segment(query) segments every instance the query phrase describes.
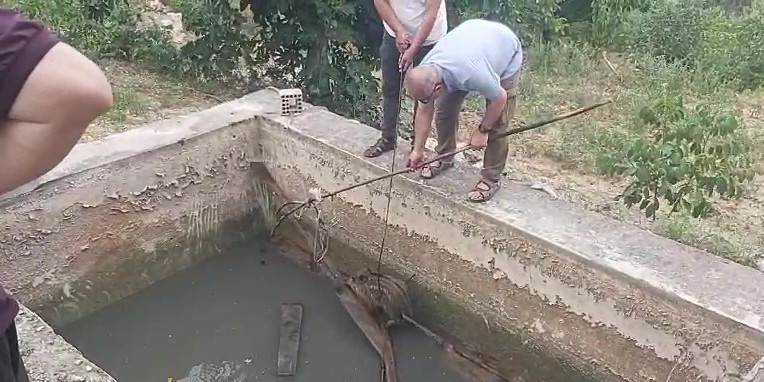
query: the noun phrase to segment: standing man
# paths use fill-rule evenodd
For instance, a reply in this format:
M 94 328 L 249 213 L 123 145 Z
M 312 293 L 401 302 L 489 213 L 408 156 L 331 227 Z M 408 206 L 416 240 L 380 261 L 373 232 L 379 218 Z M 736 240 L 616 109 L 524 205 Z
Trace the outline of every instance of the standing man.
M 61 42 L 42 24 L 25 18 L 19 12 L 0 7 L 0 164 L 0 195 L 27 183 L 49 171 L 67 155 L 80 138 L 89 124 L 98 116 L 111 108 L 113 101 L 111 87 L 104 74 L 94 63 L 70 46 Z M 19 351 L 17 334 L 14 321 L 19 309 L 18 303 L 4 291 L 0 284 L 0 382 L 28 382 L 27 376 Z
M 516 107 L 516 98 L 523 55 L 520 40 L 510 28 L 497 22 L 475 19 L 465 21 L 447 34 L 422 61 L 420 65 L 410 71 L 406 77 L 406 89 L 420 104 L 415 116 L 415 143 L 409 158 L 409 167 L 418 169 L 424 160 L 425 142 L 429 134 L 434 116 L 439 143 L 435 149 L 438 155 L 456 150 L 456 137 L 462 105 L 467 93 L 474 91 L 486 98 L 486 111 L 480 124 L 470 137 L 470 144 L 478 148 L 485 148 L 481 177 L 469 193 L 468 200 L 472 202 L 484 202 L 490 199 L 499 188 L 499 181 L 505 166 L 508 153 L 507 137 L 497 138 L 498 134 L 507 132 Z M 422 166 L 420 176 L 428 180 L 454 165 L 452 158 Z
M 383 115 L 381 125 L 382 137 L 373 145 L 364 151 L 364 155 L 371 158 L 376 157 L 394 148 L 397 141 L 397 122 L 399 114 L 401 72 L 418 63 L 447 32 L 446 6 L 444 0 L 374 0 L 377 11 L 382 19 L 385 31 L 380 49 L 381 67 L 382 71 Z

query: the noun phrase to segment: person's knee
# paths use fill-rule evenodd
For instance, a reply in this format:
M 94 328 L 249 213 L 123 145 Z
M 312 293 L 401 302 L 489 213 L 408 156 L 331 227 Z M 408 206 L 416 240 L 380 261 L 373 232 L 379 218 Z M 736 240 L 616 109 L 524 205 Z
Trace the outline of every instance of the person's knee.
M 31 73 L 20 92 L 10 112 L 9 119 L 25 122 L 39 123 L 82 129 L 113 106 L 113 97 L 111 85 L 103 72 L 95 63 L 73 48 L 63 43 L 57 43 L 43 58 Z
M 113 90 L 105 74 L 95 63 L 83 56 L 79 59 L 83 63 L 77 70 L 81 72 L 72 77 L 75 81 L 71 84 L 73 91 L 73 97 L 69 101 L 83 107 L 83 112 L 89 113 L 91 118 L 94 119 L 112 108 L 114 103 Z
M 57 88 L 67 88 L 67 92 L 63 94 L 61 116 L 68 121 L 76 120 L 90 122 L 110 109 L 114 104 L 112 88 L 105 74 L 97 64 L 72 47 L 63 43 L 59 43 L 44 60 L 39 66 L 46 68 L 58 67 L 58 73 L 56 77 L 50 77 L 50 85 Z
M 434 115 L 434 120 L 436 124 L 447 126 L 452 127 L 450 126 L 458 125 L 459 115 L 460 110 L 456 109 L 450 109 L 443 107 L 436 107 Z
M 89 88 L 83 96 L 83 101 L 89 104 L 94 119 L 110 110 L 114 104 L 113 89 L 103 73 L 101 71 L 102 80 L 90 84 Z

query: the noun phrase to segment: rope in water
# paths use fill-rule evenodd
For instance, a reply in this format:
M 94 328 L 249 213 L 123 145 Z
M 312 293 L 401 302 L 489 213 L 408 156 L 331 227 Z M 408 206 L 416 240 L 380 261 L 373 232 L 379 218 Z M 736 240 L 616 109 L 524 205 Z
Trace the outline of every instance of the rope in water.
M 392 195 L 393 183 L 393 178 L 390 176 L 387 192 L 387 197 L 384 222 L 383 233 L 380 244 L 377 265 L 377 292 L 382 294 L 381 281 L 381 266 L 386 239 L 389 223 L 389 213 Z M 400 72 L 399 90 L 397 112 L 394 127 L 397 130 L 403 103 L 404 92 L 403 87 L 405 71 Z M 390 171 L 391 174 L 395 171 L 395 167 L 397 152 L 398 141 L 396 133 L 396 138 L 393 143 L 393 150 Z

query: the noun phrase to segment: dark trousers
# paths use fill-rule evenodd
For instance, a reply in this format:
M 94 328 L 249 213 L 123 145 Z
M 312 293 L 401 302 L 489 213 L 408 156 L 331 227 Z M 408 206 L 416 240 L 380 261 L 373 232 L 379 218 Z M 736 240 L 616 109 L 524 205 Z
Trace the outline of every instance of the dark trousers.
M 0 382 L 28 382 L 28 377 L 19 352 L 17 331 L 14 323 L 11 325 L 0 337 Z
M 399 116 L 399 107 L 401 80 L 401 75 L 398 64 L 400 54 L 396 45 L 395 38 L 385 32 L 380 48 L 380 54 L 382 74 L 383 116 L 381 124 L 382 137 L 394 141 L 397 137 L 398 132 L 396 123 Z M 415 56 L 412 66 L 418 65 L 435 44 L 427 46 L 422 46 Z M 417 102 L 414 102 L 414 115 L 416 114 Z

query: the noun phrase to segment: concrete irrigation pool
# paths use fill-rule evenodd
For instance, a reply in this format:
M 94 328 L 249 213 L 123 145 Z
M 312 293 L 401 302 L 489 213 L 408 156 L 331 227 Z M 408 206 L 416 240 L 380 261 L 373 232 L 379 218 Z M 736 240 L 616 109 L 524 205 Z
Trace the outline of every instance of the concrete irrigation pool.
M 4 200 L 0 220 L 0 279 L 26 305 L 18 320 L 24 356 L 35 381 L 178 380 L 204 372 L 218 380 L 274 380 L 278 304 L 303 302 L 305 337 L 296 379 L 316 381 L 335 372 L 334 380 L 376 380 L 379 365 L 371 348 L 321 287 L 322 281 L 276 250 L 256 240 L 261 211 L 251 187 L 263 165 L 284 198 L 302 200 L 313 186 L 330 191 L 385 173 L 389 156 L 370 160 L 358 155 L 378 132 L 312 105 L 298 117 L 281 117 L 277 93 L 267 89 L 210 109 L 80 145 L 50 174 Z M 416 319 L 454 343 L 495 358 L 503 375 L 521 381 L 761 381 L 756 365 L 764 355 L 764 274 L 547 197 L 519 185 L 509 184 L 486 206 L 463 203 L 464 185 L 471 181 L 476 169 L 459 164 L 446 176 L 424 183 L 414 177 L 395 177 L 384 271 L 411 281 Z M 320 202 L 332 239 L 330 255 L 337 265 L 350 273 L 375 264 L 386 203 L 386 182 L 377 182 Z M 403 328 L 395 333 L 402 380 L 463 380 L 440 350 L 413 329 Z M 336 359 L 312 346 L 352 355 L 343 368 L 327 366 Z M 161 353 L 170 353 L 166 362 L 156 362 Z M 234 379 L 238 369 L 251 379 Z M 270 277 L 286 280 L 280 288 Z

